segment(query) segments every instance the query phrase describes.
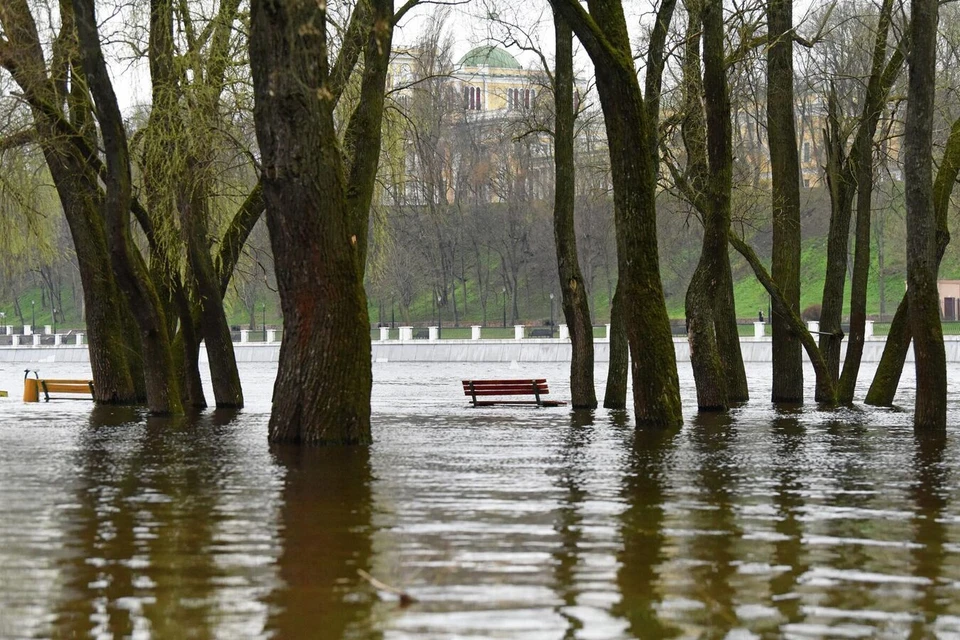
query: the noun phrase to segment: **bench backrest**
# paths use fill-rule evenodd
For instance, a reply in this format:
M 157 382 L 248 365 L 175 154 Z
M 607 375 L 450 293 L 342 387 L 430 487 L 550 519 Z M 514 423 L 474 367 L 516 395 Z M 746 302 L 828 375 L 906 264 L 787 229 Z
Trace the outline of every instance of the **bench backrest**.
M 39 379 L 38 383 L 40 390 L 44 393 L 46 401 L 50 401 L 50 393 L 65 393 L 93 395 L 93 380 L 87 380 L 47 379 Z
M 541 395 L 548 394 L 549 390 L 546 379 L 515 379 L 511 380 L 462 380 L 465 396 L 533 395 Z

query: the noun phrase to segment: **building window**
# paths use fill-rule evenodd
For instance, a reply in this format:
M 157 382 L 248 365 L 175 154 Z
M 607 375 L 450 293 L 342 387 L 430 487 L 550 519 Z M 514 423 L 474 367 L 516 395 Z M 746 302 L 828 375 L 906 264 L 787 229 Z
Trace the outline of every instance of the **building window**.
M 481 89 L 477 87 L 464 87 L 464 108 L 468 110 L 482 110 Z
M 803 162 L 807 163 L 811 161 L 811 149 L 810 142 L 803 142 Z

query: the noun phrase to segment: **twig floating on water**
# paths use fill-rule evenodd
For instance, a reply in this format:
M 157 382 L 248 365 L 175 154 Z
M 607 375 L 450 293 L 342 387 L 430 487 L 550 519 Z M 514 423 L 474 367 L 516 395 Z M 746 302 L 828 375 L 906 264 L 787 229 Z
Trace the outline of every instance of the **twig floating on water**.
M 362 569 L 357 569 L 358 575 L 365 580 L 372 586 L 377 589 L 383 591 L 396 595 L 399 599 L 399 604 L 402 609 L 418 601 L 407 592 L 387 584 L 377 579 Z

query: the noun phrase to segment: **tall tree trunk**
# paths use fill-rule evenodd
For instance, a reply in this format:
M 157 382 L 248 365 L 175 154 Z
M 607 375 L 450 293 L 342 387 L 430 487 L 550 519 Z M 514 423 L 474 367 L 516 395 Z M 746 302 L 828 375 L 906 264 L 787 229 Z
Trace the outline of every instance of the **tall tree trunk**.
M 59 93 L 61 77 L 47 77 L 43 49 L 29 6 L 25 0 L 11 0 L 0 6 L 0 26 L 5 32 L 8 55 L 0 55 L 0 64 L 10 72 L 30 107 L 37 133 L 37 140 L 49 168 L 73 239 L 81 281 L 95 402 L 111 404 L 130 404 L 138 401 L 137 379 L 131 365 L 130 341 L 124 323 L 127 307 L 118 290 L 113 271 L 109 267 L 109 255 L 101 217 L 102 198 L 91 160 L 96 157 L 83 135 L 92 128 L 88 95 L 74 50 L 69 54 L 54 50 L 54 56 L 61 56 L 70 62 L 64 66 L 71 74 L 70 92 L 67 99 L 75 127 L 69 124 L 60 106 L 63 96 Z M 70 4 L 62 6 L 61 25 L 62 32 L 55 48 L 66 45 L 76 47 Z M 23 316 L 19 305 L 14 304 L 23 325 Z
M 564 18 L 554 9 L 556 44 L 556 67 L 554 76 L 555 122 L 555 175 L 554 231 L 563 314 L 570 332 L 572 355 L 570 370 L 571 403 L 574 409 L 595 408 L 597 403 L 594 379 L 594 363 L 593 332 L 587 291 L 579 264 L 574 219 L 575 193 L 573 75 L 573 33 Z
M 608 371 L 603 406 L 608 409 L 625 409 L 627 405 L 627 383 L 629 367 L 629 346 L 627 338 L 622 310 L 619 284 L 614 291 L 611 307 Z
M 343 157 L 334 125 L 335 93 L 332 89 L 326 38 L 326 5 L 278 0 L 254 0 L 251 9 L 250 59 L 254 82 L 256 131 L 262 155 L 263 190 L 285 326 L 269 430 L 270 441 L 312 444 L 365 444 L 370 442 L 371 349 L 363 278 L 364 240 L 356 234 L 358 221 L 351 215 Z
M 569 22 L 595 64 L 598 90 L 607 128 L 614 192 L 618 255 L 618 285 L 622 298 L 625 325 L 630 348 L 636 425 L 664 428 L 682 424 L 682 415 L 675 352 L 660 277 L 656 225 L 656 159 L 651 148 L 652 133 L 649 128 L 658 126 L 650 118 L 636 75 L 623 9 L 620 3 L 594 0 L 589 3 L 590 15 L 574 0 L 550 0 Z M 676 0 L 665 0 L 658 11 L 656 29 L 669 24 Z
M 871 72 L 867 88 L 861 120 L 854 146 L 851 152 L 857 191 L 857 210 L 853 272 L 851 278 L 851 294 L 850 333 L 842 371 L 838 383 L 838 401 L 849 404 L 853 399 L 864 346 L 867 296 L 870 262 L 872 199 L 874 182 L 873 141 L 885 101 L 892 83 L 899 73 L 903 59 L 902 49 L 898 48 L 885 68 L 886 48 L 893 4 L 892 0 L 884 0 L 878 20 Z
M 159 299 L 147 273 L 147 269 L 130 236 L 129 219 L 132 202 L 129 156 L 124 126 L 100 45 L 93 0 L 74 0 L 73 5 L 87 82 L 96 105 L 106 160 L 104 213 L 111 264 L 116 272 L 118 285 L 128 299 L 141 336 L 148 409 L 154 414 L 177 413 L 182 411 L 178 380 L 175 375 L 171 346 Z
M 840 122 L 839 106 L 835 91 L 832 85 L 828 98 L 828 115 L 824 142 L 827 152 L 826 174 L 831 203 L 831 211 L 827 243 L 827 262 L 821 304 L 819 345 L 834 381 L 839 378 L 841 344 L 844 337 L 841 324 L 848 259 L 849 234 L 853 200 L 856 190 L 851 162 L 845 151 L 847 137 Z
M 932 188 L 932 135 L 936 74 L 936 44 L 939 3 L 935 0 L 913 0 L 911 6 L 908 99 L 904 135 L 904 170 L 907 219 L 907 273 L 910 320 L 916 357 L 916 401 L 914 419 L 914 429 L 943 431 L 946 427 L 946 398 L 947 390 L 946 367 L 937 284 L 938 265 L 936 239 L 936 224 Z
M 773 239 L 771 276 L 783 293 L 786 305 L 799 315 L 800 293 L 800 239 L 799 164 L 794 114 L 793 67 L 793 0 L 770 0 L 767 9 L 768 32 L 770 41 L 767 51 L 767 115 L 772 185 Z M 789 320 L 775 310 L 772 320 L 773 336 L 773 369 L 772 402 L 803 402 L 803 376 L 800 337 L 792 331 Z
M 700 410 L 726 410 L 729 404 L 727 369 L 723 365 L 724 355 L 740 362 L 739 371 L 743 372 L 738 336 L 732 353 L 721 353 L 719 338 L 722 330 L 728 332 L 733 308 L 728 293 L 732 298 L 732 283 L 724 281 L 724 274 L 730 270 L 727 240 L 730 225 L 732 178 L 732 141 L 730 105 L 724 58 L 722 7 L 707 1 L 701 8 L 695 3 L 688 4 L 690 19 L 684 74 L 688 113 L 684 121 L 684 138 L 688 151 L 688 172 L 692 172 L 694 199 L 704 218 L 704 234 L 701 258 L 688 290 L 686 300 L 688 336 Z M 701 84 L 695 35 L 702 20 L 704 76 Z M 705 122 L 701 114 L 700 87 L 707 112 Z M 729 336 L 725 334 L 724 346 L 730 349 Z
M 866 404 L 876 406 L 892 406 L 912 336 L 910 324 L 909 298 L 906 293 L 897 308 L 888 333 L 881 359 L 865 400 Z M 953 123 L 934 186 L 934 207 L 936 219 L 937 266 L 941 262 L 950 240 L 948 225 L 948 214 L 951 195 L 960 170 L 960 117 Z

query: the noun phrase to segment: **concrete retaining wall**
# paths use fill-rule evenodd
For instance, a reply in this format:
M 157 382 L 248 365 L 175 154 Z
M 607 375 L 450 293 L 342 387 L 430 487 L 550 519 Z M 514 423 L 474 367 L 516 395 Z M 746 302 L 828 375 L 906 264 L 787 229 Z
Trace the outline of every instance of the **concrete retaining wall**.
M 521 340 L 504 340 L 380 341 L 372 342 L 374 362 L 540 362 L 569 361 L 571 357 L 570 341 L 555 339 L 525 339 Z M 8 346 L 0 347 L 0 363 L 85 363 L 89 361 L 87 346 L 62 345 L 58 346 Z M 279 354 L 279 343 L 245 343 L 234 345 L 238 362 L 277 362 Z M 745 362 L 769 362 L 771 358 L 771 342 L 769 338 L 743 338 L 740 343 Z M 885 343 L 883 337 L 866 341 L 863 362 L 875 362 L 879 360 Z M 946 336 L 945 341 L 947 362 L 960 362 L 960 336 Z M 686 338 L 675 338 L 674 343 L 678 361 L 689 362 L 689 350 Z M 595 344 L 595 360 L 605 363 L 609 358 L 609 342 L 599 339 Z M 206 361 L 206 354 L 201 350 L 201 361 Z M 913 361 L 912 348 L 908 355 L 908 361 Z

